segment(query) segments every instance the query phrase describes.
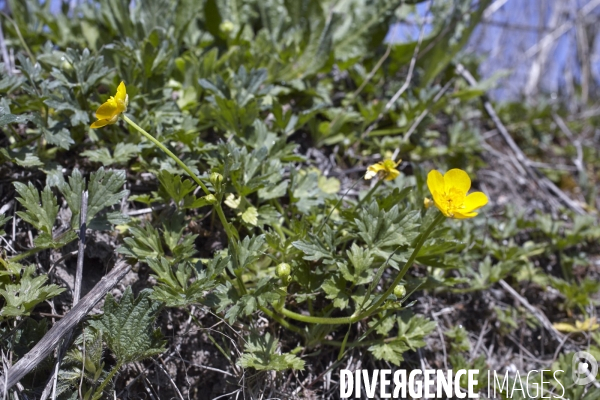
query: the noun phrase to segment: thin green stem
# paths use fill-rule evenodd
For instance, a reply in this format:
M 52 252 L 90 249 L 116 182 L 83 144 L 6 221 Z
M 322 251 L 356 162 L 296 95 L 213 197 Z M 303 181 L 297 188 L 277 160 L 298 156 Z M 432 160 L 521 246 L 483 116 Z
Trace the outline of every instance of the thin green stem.
M 126 122 L 158 147 L 162 151 L 175 161 L 201 188 L 204 192 L 207 195 L 211 194 L 208 188 L 196 174 L 178 157 L 159 141 L 124 114 L 123 113 L 123 118 Z M 229 239 L 232 240 L 238 238 L 238 234 L 227 220 L 225 216 L 220 203 L 215 203 L 214 207 Z
M 17 262 L 28 257 L 40 252 L 44 250 L 48 250 L 50 248 L 48 247 L 34 247 L 22 253 L 8 259 L 12 262 Z M 55 240 L 59 241 L 63 239 L 64 236 L 70 232 L 69 230 L 54 238 L 56 239 Z M 71 243 L 74 239 L 65 244 Z
M 45 248 L 34 248 L 27 251 L 10 258 L 9 257 L 10 262 L 17 262 L 28 257 L 37 253 L 43 250 L 45 250 Z
M 301 314 L 296 313 L 292 311 L 283 308 L 280 310 L 280 313 L 287 317 L 301 322 L 317 324 L 327 324 L 331 325 L 348 324 L 355 322 L 352 316 L 350 317 L 338 317 L 334 318 L 324 317 L 319 317 L 309 316 Z
M 101 398 L 103 394 L 103 392 L 106 387 L 112 380 L 114 376 L 122 366 L 122 362 L 118 362 L 113 368 L 95 392 L 93 399 L 96 400 Z
M 371 190 L 367 193 L 367 195 L 360 200 L 359 201 L 356 206 L 355 209 L 359 207 L 365 202 L 369 200 L 382 183 L 382 179 L 378 180 Z
M 159 141 L 146 131 L 130 119 L 127 115 L 123 114 L 123 119 L 140 133 L 162 150 L 166 154 L 170 157 L 202 188 L 206 195 L 211 194 L 209 190 L 203 182 L 191 170 L 188 166 L 165 146 Z
M 364 312 L 370 315 L 374 311 L 376 311 L 381 304 L 386 300 L 403 278 L 416 259 L 420 250 L 430 234 L 446 217 L 440 212 L 436 217 L 421 235 L 410 257 L 405 264 L 402 269 L 398 274 L 393 282 L 379 299 Z
M 270 318 L 274 320 L 282 326 L 287 329 L 294 332 L 304 336 L 305 332 L 297 326 L 291 324 L 287 321 L 285 319 L 281 318 L 276 314 L 267 308 L 263 306 L 259 306 L 259 309 L 266 315 Z
M 318 235 L 326 224 L 330 218 L 333 213 L 341 203 L 344 198 L 349 192 L 351 190 L 355 187 L 362 178 L 358 178 L 355 182 L 344 194 L 337 202 L 333 208 L 331 210 L 327 216 L 323 221 L 320 226 L 316 234 Z
M 350 348 L 367 346 L 380 343 L 382 340 L 378 339 L 373 340 L 353 342 L 347 343 L 345 346 Z M 325 340 L 321 343 L 337 347 L 342 347 L 343 343 L 344 342 L 338 341 L 329 340 Z M 398 339 L 398 337 L 392 337 L 383 339 L 384 343 L 389 343 L 394 341 Z
M 416 259 L 419 252 L 428 237 L 431 233 L 445 218 L 444 214 L 439 213 L 436 217 L 421 235 L 411 255 L 388 289 L 379 297 L 379 299 L 363 312 L 358 311 L 349 317 L 337 317 L 333 318 L 325 317 L 317 317 L 304 315 L 293 312 L 284 308 L 278 311 L 286 317 L 302 322 L 316 324 L 325 324 L 334 325 L 349 324 L 357 322 L 377 312 L 379 308 L 386 300 L 403 278 L 406 273 L 413 264 Z

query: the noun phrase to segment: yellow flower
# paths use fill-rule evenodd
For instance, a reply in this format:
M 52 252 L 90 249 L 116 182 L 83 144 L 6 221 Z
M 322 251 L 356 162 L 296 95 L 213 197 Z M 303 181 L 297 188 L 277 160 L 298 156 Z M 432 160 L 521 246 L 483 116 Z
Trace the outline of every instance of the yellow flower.
M 124 82 L 121 82 L 118 87 L 116 95 L 111 97 L 97 109 L 96 114 L 97 121 L 94 122 L 91 126 L 92 129 L 96 129 L 108 125 L 116 123 L 120 114 L 126 111 L 128 103 L 128 96 L 126 92 L 126 88 Z
M 432 204 L 433 206 L 433 201 L 430 199 L 426 197 L 425 199 L 424 197 L 424 205 L 425 209 L 429 209 L 431 206 Z
M 466 195 L 471 186 L 471 181 L 467 173 L 460 169 L 451 169 L 443 176 L 439 171 L 433 170 L 428 174 L 427 183 L 428 187 L 431 192 L 435 206 L 447 217 L 451 218 L 462 219 L 471 218 L 479 214 L 474 211 L 487 204 L 488 200 L 487 196 L 481 192 L 476 192 Z
M 395 168 L 400 164 L 402 160 L 395 162 L 389 158 L 385 160 L 369 166 L 365 175 L 365 179 L 369 180 L 376 176 L 380 179 L 388 180 L 389 181 L 394 179 L 399 176 L 400 172 Z

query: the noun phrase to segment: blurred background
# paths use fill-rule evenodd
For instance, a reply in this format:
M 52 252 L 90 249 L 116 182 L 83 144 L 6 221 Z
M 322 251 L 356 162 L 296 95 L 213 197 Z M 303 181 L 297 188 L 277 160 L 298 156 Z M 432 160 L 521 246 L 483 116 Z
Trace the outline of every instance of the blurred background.
M 596 97 L 597 84 L 600 72 L 598 36 L 600 11 L 600 0 L 496 0 L 485 11 L 481 22 L 476 28 L 463 52 L 478 58 L 481 62 L 479 72 L 483 78 L 489 78 L 497 74 L 502 74 L 498 80 L 498 87 L 490 92 L 494 100 L 515 100 L 523 97 L 533 101 L 534 96 L 541 93 L 547 94 L 552 99 L 561 98 L 575 101 L 574 105 L 581 101 Z M 394 43 L 418 38 L 421 23 L 425 23 L 425 34 L 431 31 L 432 16 L 431 2 L 424 2 L 417 5 L 418 14 L 394 25 L 386 39 Z
M 600 0 L 495 0 L 486 10 L 463 52 L 477 58 L 480 63 L 479 72 L 483 78 L 497 77 L 498 86 L 489 93 L 494 100 L 516 100 L 523 97 L 531 101 L 538 94 L 546 94 L 552 99 L 574 100 L 572 107 L 591 98 L 595 98 L 600 71 L 599 44 L 597 40 L 600 14 Z M 416 13 L 398 16 L 398 22 L 394 24 L 385 40 L 390 43 L 402 43 L 417 40 L 422 25 L 425 36 L 433 31 L 435 4 L 454 3 L 449 1 L 424 1 L 416 4 Z M 65 2 L 71 10 L 86 0 L 49 0 L 52 12 L 59 12 Z M 0 1 L 0 9 L 7 11 L 7 1 Z M 473 1 L 474 8 L 478 1 Z

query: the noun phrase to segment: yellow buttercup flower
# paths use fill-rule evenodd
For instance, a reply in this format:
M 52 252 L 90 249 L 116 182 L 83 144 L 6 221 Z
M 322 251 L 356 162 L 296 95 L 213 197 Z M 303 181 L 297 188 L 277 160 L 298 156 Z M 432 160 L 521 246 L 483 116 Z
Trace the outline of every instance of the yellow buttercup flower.
M 94 122 L 91 126 L 92 129 L 96 129 L 108 125 L 116 123 L 120 114 L 126 111 L 128 103 L 128 96 L 126 92 L 126 88 L 124 82 L 121 82 L 118 87 L 116 95 L 111 97 L 97 109 L 96 114 L 97 121 Z
M 478 213 L 474 211 L 488 203 L 488 198 L 483 192 L 476 192 L 466 195 L 471 186 L 471 181 L 467 173 L 460 169 L 451 169 L 443 176 L 438 170 L 433 170 L 428 174 L 427 181 L 428 188 L 431 192 L 435 206 L 447 217 L 459 219 L 463 219 L 475 217 Z
M 376 176 L 380 179 L 388 180 L 389 181 L 394 179 L 399 176 L 400 172 L 395 168 L 400 164 L 402 160 L 395 162 L 389 158 L 385 160 L 369 166 L 365 175 L 365 179 L 369 180 Z

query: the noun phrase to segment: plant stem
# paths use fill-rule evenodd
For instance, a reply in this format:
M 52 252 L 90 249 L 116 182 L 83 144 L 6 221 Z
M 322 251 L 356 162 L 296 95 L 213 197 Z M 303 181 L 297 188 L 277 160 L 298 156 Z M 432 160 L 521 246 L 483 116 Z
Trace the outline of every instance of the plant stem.
M 305 332 L 301 329 L 298 327 L 291 324 L 284 319 L 279 317 L 279 316 L 267 308 L 263 306 L 259 306 L 259 309 L 266 315 L 270 318 L 274 320 L 282 326 L 287 329 L 294 332 L 304 336 Z
M 375 191 L 377 190 L 382 183 L 382 179 L 378 180 L 371 190 L 367 193 L 363 199 L 359 200 L 355 207 L 355 209 L 361 206 L 362 204 L 370 199 Z
M 446 217 L 440 212 L 436 217 L 421 235 L 411 255 L 400 272 L 392 283 L 380 298 L 364 312 L 369 315 L 379 307 L 395 289 L 414 262 L 420 250 L 428 237 L 431 233 Z
M 153 143 L 161 150 L 176 162 L 202 189 L 206 195 L 211 194 L 208 188 L 196 174 L 192 172 L 190 168 L 178 157 L 159 141 L 124 114 L 123 115 L 123 119 L 131 126 Z M 225 216 L 220 203 L 215 203 L 214 207 L 229 239 L 232 240 L 239 237 L 237 233 L 227 220 Z
M 358 178 L 355 182 L 351 187 L 347 189 L 343 196 L 339 199 L 335 205 L 331 210 L 327 216 L 323 221 L 320 226 L 316 234 L 318 235 L 326 224 L 330 218 L 333 213 L 337 208 L 340 204 L 344 198 L 349 192 L 351 190 L 355 187 L 362 178 Z
M 93 397 L 94 400 L 99 399 L 102 397 L 103 392 L 105 388 L 112 380 L 114 376 L 122 366 L 122 363 L 118 362 L 113 368 L 104 380 L 100 386 L 97 388 Z
M 304 315 L 296 313 L 285 308 L 278 310 L 285 316 L 298 321 L 303 322 L 317 324 L 327 324 L 331 325 L 348 324 L 355 322 L 352 316 L 348 317 L 338 317 L 334 318 L 324 317 L 317 317 Z
M 408 270 L 413 264 L 420 250 L 428 237 L 437 225 L 438 226 L 446 217 L 440 212 L 436 217 L 420 236 L 416 245 L 411 255 L 388 289 L 379 297 L 379 299 L 363 312 L 355 312 L 351 317 L 338 317 L 334 318 L 324 317 L 316 317 L 299 314 L 283 308 L 277 311 L 287 317 L 299 321 L 307 323 L 337 325 L 355 323 L 373 314 L 385 301 L 402 279 Z

